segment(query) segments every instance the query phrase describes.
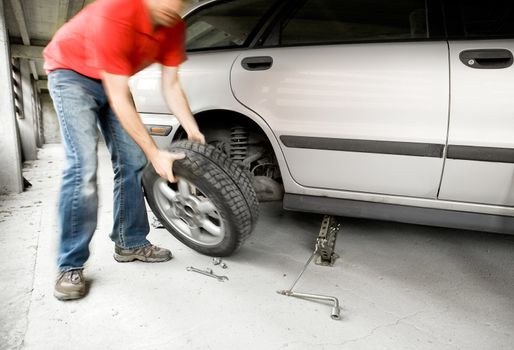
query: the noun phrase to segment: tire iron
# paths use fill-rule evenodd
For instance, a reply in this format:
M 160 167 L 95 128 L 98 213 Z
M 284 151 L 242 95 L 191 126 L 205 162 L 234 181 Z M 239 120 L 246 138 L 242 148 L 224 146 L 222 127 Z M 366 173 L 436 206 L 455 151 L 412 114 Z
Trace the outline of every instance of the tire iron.
M 190 271 L 205 275 L 214 278 L 216 278 L 218 281 L 223 282 L 226 280 L 228 280 L 228 277 L 226 276 L 221 276 L 214 274 L 212 269 L 201 270 L 191 266 L 190 266 L 185 269 L 188 271 Z

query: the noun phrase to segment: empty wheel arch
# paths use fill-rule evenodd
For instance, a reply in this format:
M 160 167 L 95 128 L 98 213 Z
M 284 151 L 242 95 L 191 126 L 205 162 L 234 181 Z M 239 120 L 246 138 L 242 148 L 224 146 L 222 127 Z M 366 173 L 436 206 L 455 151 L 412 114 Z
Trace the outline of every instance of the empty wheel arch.
M 258 124 L 245 115 L 236 112 L 225 110 L 212 110 L 199 113 L 195 115 L 198 124 L 208 143 L 225 153 L 229 158 L 242 165 L 252 176 L 252 181 L 259 201 L 267 201 L 282 200 L 284 192 L 280 168 L 272 145 L 267 136 Z M 184 130 L 180 127 L 175 134 L 174 141 L 187 138 Z

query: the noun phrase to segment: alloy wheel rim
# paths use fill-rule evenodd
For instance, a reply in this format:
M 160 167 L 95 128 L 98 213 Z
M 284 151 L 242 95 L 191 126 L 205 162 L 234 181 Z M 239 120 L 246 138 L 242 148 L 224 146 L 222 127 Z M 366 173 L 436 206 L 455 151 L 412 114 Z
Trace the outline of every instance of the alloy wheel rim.
M 222 242 L 225 236 L 225 227 L 220 212 L 213 202 L 196 187 L 188 181 L 179 177 L 177 183 L 171 183 L 160 177 L 153 185 L 153 190 L 156 201 L 164 220 L 177 232 L 185 238 L 197 244 L 207 246 L 213 246 Z

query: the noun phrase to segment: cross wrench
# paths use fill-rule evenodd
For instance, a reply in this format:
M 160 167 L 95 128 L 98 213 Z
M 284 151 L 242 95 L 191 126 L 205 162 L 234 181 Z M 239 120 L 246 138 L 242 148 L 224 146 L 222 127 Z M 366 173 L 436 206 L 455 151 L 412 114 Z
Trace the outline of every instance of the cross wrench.
M 226 280 L 228 280 L 228 277 L 226 276 L 219 276 L 215 274 L 214 274 L 212 269 L 203 270 L 195 268 L 191 266 L 186 268 L 187 271 L 190 271 L 198 273 L 211 277 L 216 278 L 218 281 L 223 282 Z

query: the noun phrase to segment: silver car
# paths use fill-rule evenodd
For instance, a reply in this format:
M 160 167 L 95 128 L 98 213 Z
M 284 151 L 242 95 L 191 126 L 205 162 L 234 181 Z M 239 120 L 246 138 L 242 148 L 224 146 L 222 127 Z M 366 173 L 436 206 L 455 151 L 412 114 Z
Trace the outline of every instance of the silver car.
M 203 2 L 186 13 L 188 59 L 180 68 L 180 78 L 200 127 L 210 143 L 246 168 L 253 176 L 253 182 L 260 200 L 282 200 L 286 209 L 344 216 L 359 217 L 495 232 L 514 233 L 514 10 L 514 2 L 505 0 L 475 1 L 451 0 L 278 0 L 225 0 Z M 183 137 L 183 132 L 159 94 L 160 68 L 152 66 L 133 78 L 131 83 L 135 104 L 149 130 L 162 148 Z

